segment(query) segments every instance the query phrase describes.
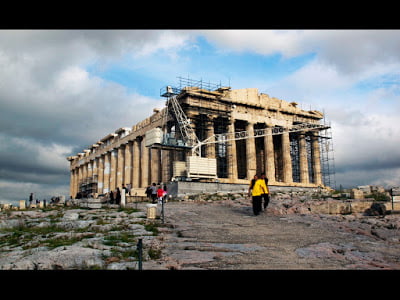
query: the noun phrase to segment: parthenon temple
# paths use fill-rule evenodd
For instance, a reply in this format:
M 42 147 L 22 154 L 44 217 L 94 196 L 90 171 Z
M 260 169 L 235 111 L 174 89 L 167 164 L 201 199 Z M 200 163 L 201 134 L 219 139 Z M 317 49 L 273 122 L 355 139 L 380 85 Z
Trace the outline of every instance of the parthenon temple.
M 199 141 L 215 141 L 209 143 L 205 142 L 198 145 L 200 157 L 213 159 L 215 163 L 215 176 L 192 176 L 194 181 L 213 182 L 236 184 L 248 184 L 255 174 L 265 173 L 271 186 L 313 187 L 324 186 L 324 169 L 321 163 L 321 155 L 323 139 L 321 132 L 329 127 L 320 126 L 324 116 L 322 112 L 314 110 L 302 110 L 297 103 L 278 99 L 259 92 L 257 88 L 233 89 L 229 87 L 218 86 L 214 89 L 204 86 L 184 86 L 171 94 L 163 93 L 164 98 L 174 96 L 184 115 L 187 127 L 193 132 Z M 152 183 L 166 183 L 172 180 L 185 180 L 188 157 L 195 155 L 192 147 L 185 147 L 184 133 L 180 130 L 179 118 L 173 114 L 173 109 L 167 106 L 161 109 L 154 109 L 153 114 L 131 127 L 122 127 L 107 135 L 81 152 L 67 158 L 70 163 L 70 196 L 75 197 L 78 192 L 105 194 L 123 185 L 133 190 L 142 190 Z M 153 129 L 158 129 L 170 142 L 155 146 L 149 143 Z M 238 138 L 227 139 L 229 134 Z

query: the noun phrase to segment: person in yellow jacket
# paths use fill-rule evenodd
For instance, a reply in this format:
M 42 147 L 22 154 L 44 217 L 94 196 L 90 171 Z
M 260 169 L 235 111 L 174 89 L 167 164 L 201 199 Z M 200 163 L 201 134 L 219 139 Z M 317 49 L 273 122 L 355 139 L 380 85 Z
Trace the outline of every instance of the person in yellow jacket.
M 251 182 L 249 188 L 249 195 L 251 189 L 252 201 L 252 206 L 254 215 L 259 215 L 262 209 L 262 195 L 268 193 L 268 189 L 265 183 L 264 179 L 258 179 L 258 175 L 257 178 L 255 175 L 255 177 Z
M 263 194 L 262 197 L 264 204 L 263 206 L 264 210 L 265 211 L 268 205 L 270 200 L 269 196 L 268 179 L 265 175 L 265 173 L 261 173 L 261 180 L 262 178 L 265 182 L 267 189 L 266 193 Z

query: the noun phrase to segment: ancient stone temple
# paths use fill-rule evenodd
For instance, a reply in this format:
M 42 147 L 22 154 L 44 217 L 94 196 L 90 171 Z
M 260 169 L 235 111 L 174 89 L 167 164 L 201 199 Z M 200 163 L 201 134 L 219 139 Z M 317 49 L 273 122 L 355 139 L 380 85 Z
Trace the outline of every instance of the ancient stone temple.
M 142 190 L 151 183 L 168 182 L 172 180 L 184 180 L 238 184 L 248 184 L 249 180 L 257 173 L 265 172 L 269 180 L 269 185 L 304 187 L 314 187 L 323 186 L 323 169 L 321 165 L 322 137 L 321 132 L 330 127 L 322 125 L 323 113 L 313 110 L 307 111 L 299 108 L 297 103 L 278 99 L 259 92 L 257 88 L 235 89 L 219 86 L 215 89 L 202 86 L 187 86 L 177 89 L 168 87 L 161 94 L 168 99 L 166 107 L 154 110 L 152 115 L 131 127 L 122 127 L 102 138 L 80 153 L 67 158 L 70 162 L 70 195 L 74 197 L 79 192 L 104 194 L 124 185 L 129 188 Z M 213 165 L 215 174 L 208 176 L 189 176 L 190 158 L 197 155 L 202 158 L 209 158 Z M 198 142 L 188 143 L 186 138 L 192 134 Z M 155 137 L 155 133 L 160 134 L 158 142 L 151 142 Z M 172 99 L 176 102 L 175 106 L 168 105 Z

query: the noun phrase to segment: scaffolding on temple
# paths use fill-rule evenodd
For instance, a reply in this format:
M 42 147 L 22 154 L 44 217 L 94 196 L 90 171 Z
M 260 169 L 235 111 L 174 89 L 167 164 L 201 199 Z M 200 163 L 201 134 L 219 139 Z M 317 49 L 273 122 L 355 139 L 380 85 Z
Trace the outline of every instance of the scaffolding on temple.
M 323 129 L 319 131 L 318 137 L 320 148 L 320 156 L 322 179 L 324 185 L 336 189 L 334 154 L 331 128 L 331 124 L 327 122 L 324 114 L 323 125 L 324 125 Z M 299 133 L 297 132 L 290 133 L 290 151 L 292 162 L 292 166 L 293 182 L 300 182 L 300 172 Z M 314 182 L 315 175 L 312 166 L 312 156 L 311 135 L 306 133 L 305 139 L 308 165 L 309 181 Z
M 321 168 L 323 181 L 324 185 L 336 189 L 335 169 L 334 154 L 332 138 L 331 126 L 330 121 L 328 125 L 325 117 L 325 112 L 324 115 L 324 124 L 329 126 L 320 132 L 319 138 L 321 154 Z
M 173 126 L 174 132 L 169 133 L 168 137 L 173 136 L 174 140 L 178 137 L 182 138 L 181 147 L 191 147 L 193 143 L 188 144 L 186 136 L 195 136 L 198 144 L 192 148 L 197 150 L 199 157 L 207 157 L 208 152 L 212 151 L 216 161 L 218 178 L 228 178 L 232 171 L 228 169 L 228 162 L 232 157 L 230 149 L 232 145 L 232 137 L 227 133 L 230 113 L 219 107 L 215 107 L 216 103 L 211 107 L 201 97 L 197 100 L 205 103 L 200 112 L 190 119 L 186 117 L 180 105 L 176 104 L 182 111 L 177 112 L 173 105 L 167 103 L 178 103 L 176 97 L 187 88 L 198 87 L 201 94 L 203 90 L 212 91 L 221 89 L 223 85 L 188 78 L 178 77 L 179 82 L 176 87 L 168 86 L 161 88 L 160 96 L 168 98 L 164 117 L 166 122 L 169 111 L 173 112 L 175 126 Z M 312 139 L 317 136 L 320 147 L 320 160 L 322 183 L 336 189 L 334 158 L 331 128 L 324 116 L 323 124 L 305 123 L 300 119 L 294 119 L 293 126 L 289 131 L 290 151 L 292 166 L 292 182 L 302 182 L 300 171 L 300 135 L 304 139 L 306 152 L 301 155 L 307 155 L 309 183 L 314 182 L 317 176 L 313 167 Z M 263 140 L 265 125 L 255 124 L 254 130 L 262 132 L 255 137 L 256 161 L 257 173 L 265 172 L 266 166 L 263 158 L 266 152 Z M 244 140 L 235 136 L 235 142 L 236 151 L 241 154 L 237 159 L 237 175 L 240 180 L 247 177 L 247 171 L 246 144 Z M 284 182 L 283 165 L 282 142 L 277 135 L 281 132 L 274 132 L 273 141 L 275 151 L 275 181 Z M 234 125 L 235 134 L 246 133 L 246 121 L 236 121 Z M 212 120 L 214 128 L 210 129 L 208 117 L 216 111 L 225 112 Z M 182 129 L 190 129 L 191 134 L 177 132 L 177 128 Z M 244 134 L 243 138 L 248 138 L 248 134 Z M 174 146 L 165 142 L 165 146 Z M 184 118 L 175 117 L 183 114 Z M 284 129 L 277 125 L 276 129 Z

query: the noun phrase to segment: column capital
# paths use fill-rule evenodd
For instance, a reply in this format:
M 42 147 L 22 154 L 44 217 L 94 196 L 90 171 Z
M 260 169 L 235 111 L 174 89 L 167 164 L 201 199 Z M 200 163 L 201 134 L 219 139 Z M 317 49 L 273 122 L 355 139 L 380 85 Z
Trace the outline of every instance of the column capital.
M 208 121 L 214 121 L 214 119 L 218 118 L 218 115 L 214 114 L 207 114 Z

